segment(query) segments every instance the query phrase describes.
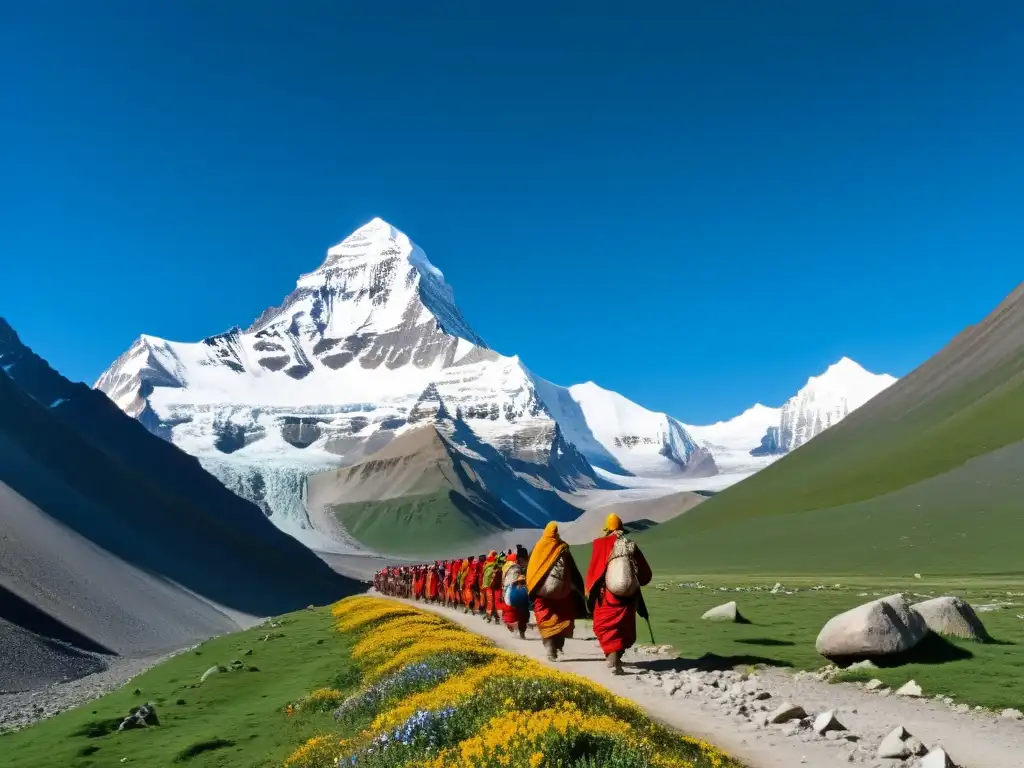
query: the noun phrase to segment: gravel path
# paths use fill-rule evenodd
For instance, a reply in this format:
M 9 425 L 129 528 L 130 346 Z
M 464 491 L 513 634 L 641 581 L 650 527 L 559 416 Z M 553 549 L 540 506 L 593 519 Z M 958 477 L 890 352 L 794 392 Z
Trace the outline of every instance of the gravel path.
M 960 713 L 941 701 L 900 698 L 890 693 L 870 693 L 861 686 L 827 684 L 811 674 L 793 674 L 777 669 L 746 671 L 698 669 L 696 663 L 648 648 L 632 649 L 624 660 L 629 674 L 617 678 L 603 665 L 603 656 L 587 624 L 577 628 L 578 639 L 567 641 L 565 656 L 553 666 L 585 676 L 643 707 L 656 719 L 690 735 L 707 740 L 754 768 L 830 768 L 853 765 L 894 768 L 917 766 L 917 759 L 889 760 L 878 758 L 878 749 L 885 736 L 900 725 L 930 748 L 943 747 L 961 768 L 1020 768 L 1024 763 L 1024 723 L 987 713 Z M 457 622 L 507 648 L 549 664 L 538 636 L 532 626 L 524 642 L 504 629 L 458 611 L 415 603 Z M 783 724 L 764 725 L 764 718 L 786 702 L 804 707 L 808 718 Z M 809 725 L 811 717 L 833 709 L 837 718 L 848 730 L 819 737 Z
M 15 693 L 0 693 L 0 732 L 20 729 L 96 699 L 122 686 L 137 676 L 160 663 L 196 646 L 192 646 L 173 653 L 137 659 L 115 658 L 106 669 L 69 682 L 56 683 L 42 689 Z

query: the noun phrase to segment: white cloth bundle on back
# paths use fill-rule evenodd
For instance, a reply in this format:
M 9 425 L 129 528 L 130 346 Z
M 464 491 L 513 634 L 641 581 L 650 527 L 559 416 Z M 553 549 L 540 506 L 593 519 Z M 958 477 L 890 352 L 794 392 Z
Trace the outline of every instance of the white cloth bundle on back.
M 617 597 L 625 598 L 632 597 L 640 588 L 635 557 L 636 544 L 620 533 L 612 549 L 606 569 L 605 578 L 605 585 L 610 592 Z
M 571 589 L 568 570 L 565 560 L 564 552 L 557 559 L 551 569 L 536 590 L 536 596 L 552 599 L 560 599 L 566 597 Z

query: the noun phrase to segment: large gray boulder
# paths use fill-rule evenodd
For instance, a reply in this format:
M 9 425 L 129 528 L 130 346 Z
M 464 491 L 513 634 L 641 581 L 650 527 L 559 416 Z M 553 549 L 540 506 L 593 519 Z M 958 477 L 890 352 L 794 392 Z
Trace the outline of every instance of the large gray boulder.
M 902 594 L 896 594 L 864 604 L 834 617 L 826 623 L 816 639 L 816 649 L 822 655 L 829 658 L 882 656 L 902 653 L 915 647 L 928 633 L 928 628 L 922 616 L 913 610 L 910 604 Z
M 959 597 L 951 596 L 944 596 L 913 604 L 912 609 L 921 615 L 929 629 L 938 634 L 979 641 L 988 641 L 990 637 L 983 624 L 971 606 Z

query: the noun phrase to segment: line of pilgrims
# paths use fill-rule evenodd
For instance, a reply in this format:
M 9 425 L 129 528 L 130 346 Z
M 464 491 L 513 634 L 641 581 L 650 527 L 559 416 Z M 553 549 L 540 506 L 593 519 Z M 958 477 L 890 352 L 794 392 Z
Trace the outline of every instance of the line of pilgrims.
M 524 638 L 532 611 L 549 659 L 556 661 L 567 639 L 573 637 L 576 619 L 592 618 L 594 631 L 611 670 L 622 675 L 622 653 L 636 642 L 636 615 L 648 619 L 641 589 L 652 581 L 652 570 L 635 542 L 626 536 L 621 519 L 613 513 L 606 518 L 603 535 L 593 541 L 591 558 L 585 579 L 579 572 L 567 543 L 560 538 L 557 522 L 549 522 L 531 554 L 520 545 L 514 550 L 426 564 L 382 569 L 374 575 L 374 589 L 383 594 L 444 606 L 482 617 L 488 623 L 504 623 L 509 632 Z

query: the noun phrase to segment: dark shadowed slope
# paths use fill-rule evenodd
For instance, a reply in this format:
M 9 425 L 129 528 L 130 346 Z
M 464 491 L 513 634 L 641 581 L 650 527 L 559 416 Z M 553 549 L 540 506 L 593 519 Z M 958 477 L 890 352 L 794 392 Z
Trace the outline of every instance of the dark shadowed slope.
M 236 535 L 251 537 L 272 549 L 280 549 L 285 556 L 309 562 L 306 548 L 290 537 L 282 536 L 275 526 L 256 521 L 253 516 L 253 505 L 230 491 L 212 475 L 203 470 L 197 459 L 163 440 L 153 441 L 151 433 L 135 419 L 127 417 L 105 394 L 82 383 L 72 382 L 62 376 L 43 359 L 22 343 L 10 325 L 0 318 L 0 368 L 12 378 L 17 386 L 40 404 L 49 407 L 51 415 L 87 438 L 92 445 L 136 474 L 175 502 L 187 503 L 212 514 L 227 523 L 239 523 Z
M 851 573 L 868 572 L 1021 572 L 1024 567 L 1014 544 L 1024 532 L 1024 510 L 1021 506 L 1024 451 L 1018 443 L 1024 440 L 1024 284 L 982 322 L 965 330 L 930 360 L 841 422 L 786 458 L 663 527 L 645 545 L 663 567 L 671 563 L 675 570 Z
M 130 656 L 160 652 L 237 627 L 234 617 L 272 615 L 313 603 L 324 604 L 356 589 L 355 582 L 342 578 L 302 545 L 276 529 L 256 507 L 235 497 L 209 476 L 192 457 L 154 436 L 90 388 L 69 383 L 21 344 L 7 325 L 0 327 L 0 533 L 0 586 L 62 626 L 96 644 Z M 5 601 L 0 619 L 40 636 L 53 637 L 42 621 L 19 618 Z

